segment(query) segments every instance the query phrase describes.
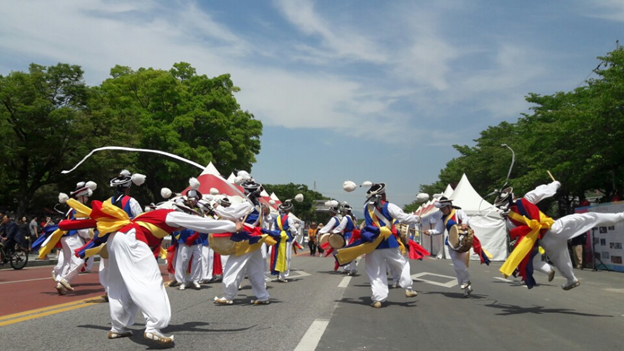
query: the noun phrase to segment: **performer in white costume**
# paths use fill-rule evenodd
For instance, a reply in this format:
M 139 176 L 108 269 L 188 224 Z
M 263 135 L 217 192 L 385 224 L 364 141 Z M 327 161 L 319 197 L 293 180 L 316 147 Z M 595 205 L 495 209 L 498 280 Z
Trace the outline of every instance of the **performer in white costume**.
M 66 291 L 74 291 L 74 289 L 70 284 L 79 273 L 84 264 L 84 260 L 75 255 L 74 251 L 84 245 L 85 241 L 91 239 L 88 228 L 79 230 L 71 230 L 61 237 L 60 241 L 62 248 L 63 262 L 56 276 L 56 289 L 59 295 L 65 295 Z M 70 196 L 85 205 L 97 186 L 94 182 L 78 182 L 76 188 L 76 190 L 70 193 Z M 71 208 L 66 217 L 68 219 L 76 219 L 74 210 Z M 60 193 L 59 200 L 67 195 Z
M 355 220 L 352 211 L 352 207 L 349 205 L 344 205 L 343 208 L 343 216 L 341 220 L 339 225 L 334 228 L 330 233 L 339 234 L 343 236 L 345 240 L 345 245 L 351 244 L 353 232 L 356 228 Z M 347 265 L 343 266 L 344 272 L 351 276 L 355 275 L 357 272 L 357 260 L 353 260 L 352 262 Z M 329 222 L 334 222 L 333 217 Z
M 534 262 L 532 256 L 537 254 L 537 246 L 540 244 L 566 281 L 562 286 L 563 290 L 569 290 L 579 286 L 581 282 L 575 277 L 567 245 L 569 240 L 599 226 L 611 226 L 624 220 L 624 213 L 598 213 L 592 212 L 571 214 L 555 220 L 543 214 L 536 205 L 545 198 L 553 196 L 561 185 L 557 180 L 549 184 L 539 186 L 520 199 L 514 199 L 513 188 L 503 190 L 494 204 L 506 214 L 506 221 L 512 241 L 517 239 L 515 248 L 503 265 L 500 270 L 505 276 L 511 275 L 517 267 L 522 278 L 530 289 L 536 284 L 532 276 L 532 268 L 529 262 Z
M 465 230 L 469 224 L 469 218 L 462 209 L 452 204 L 452 201 L 443 196 L 433 205 L 441 210 L 442 216 L 436 223 L 435 228 L 423 231 L 425 235 L 443 235 L 446 228 L 456 224 Z M 459 247 L 452 247 L 447 238 L 445 245 L 449 247 L 449 252 L 453 265 L 458 283 L 467 297 L 473 291 L 472 286 L 470 281 L 470 277 L 466 263 L 469 258 L 470 251 L 458 252 Z
M 158 209 L 142 214 L 131 220 L 125 212 L 107 202 L 92 201 L 93 210 L 82 208 L 78 202 L 68 202 L 72 208 L 88 213 L 102 235 L 110 234 L 107 243 L 109 256 L 108 277 L 108 288 L 112 327 L 108 335 L 110 339 L 132 336 L 132 332 L 126 328 L 133 324 L 137 309 L 141 310 L 146 318 L 144 337 L 165 344 L 173 343 L 174 337 L 162 334 L 161 329 L 168 326 L 171 316 L 171 309 L 158 264 L 153 253 L 159 251 L 162 238 L 182 227 L 201 232 L 235 232 L 242 229 L 242 224 L 224 220 L 215 220 L 185 213 L 170 209 Z M 67 230 L 80 228 L 86 221 L 64 221 L 59 224 L 60 229 Z
M 377 308 L 382 307 L 382 303 L 386 300 L 389 293 L 386 270 L 386 265 L 392 266 L 400 272 L 399 285 L 404 288 L 406 297 L 417 297 L 417 292 L 412 289 L 413 282 L 411 277 L 409 260 L 399 251 L 400 244 L 393 224 L 394 220 L 407 224 L 418 223 L 420 219 L 418 215 L 404 213 L 402 209 L 396 205 L 386 201 L 385 183 L 378 183 L 372 185 L 367 192 L 367 200 L 365 204 L 364 213 L 366 225 L 389 229 L 391 233 L 388 237 L 383 239 L 374 251 L 366 255 L 365 259 L 366 269 L 371 284 L 372 296 L 372 307 Z
M 225 266 L 223 277 L 223 288 L 224 292 L 223 296 L 214 298 L 215 304 L 227 305 L 231 305 L 246 274 L 252 286 L 252 291 L 256 298 L 250 301 L 252 304 L 257 305 L 269 304 L 269 294 L 266 288 L 264 269 L 261 247 L 262 243 L 259 243 L 256 248 L 244 253 L 238 253 L 230 255 Z M 221 218 L 233 220 L 243 220 L 248 231 L 254 231 L 259 234 L 261 230 L 263 217 L 261 207 L 258 201 L 258 198 L 262 189 L 261 185 L 252 180 L 249 180 L 241 184 L 247 197 L 251 201 L 246 201 L 234 206 L 225 207 L 219 206 L 214 209 L 215 213 Z M 252 238 L 243 239 L 235 237 L 238 234 L 233 234 L 231 240 L 236 241 L 239 239 L 244 240 L 252 240 Z

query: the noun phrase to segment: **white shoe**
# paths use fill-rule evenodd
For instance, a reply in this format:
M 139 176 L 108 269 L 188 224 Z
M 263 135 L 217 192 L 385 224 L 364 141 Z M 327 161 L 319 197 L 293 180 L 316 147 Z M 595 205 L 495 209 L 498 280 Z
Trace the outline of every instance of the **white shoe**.
M 472 285 L 467 285 L 465 289 L 464 290 L 464 297 L 469 297 L 471 294 L 473 290 L 471 286 Z
M 56 281 L 56 275 L 53 270 L 51 274 L 54 281 Z
M 270 301 L 268 300 L 251 300 L 251 303 L 254 305 L 266 305 L 270 304 Z
M 109 331 L 108 336 L 109 339 L 115 339 L 120 338 L 129 337 L 133 335 L 132 331 L 126 330 L 122 332 Z
M 179 288 L 177 289 L 181 290 L 185 290 L 186 288 L 186 284 L 180 284 Z
M 69 291 L 74 291 L 74 289 L 65 278 L 61 279 L 59 283 L 66 289 Z
M 169 336 L 166 336 L 161 333 L 160 332 L 155 330 L 156 331 L 146 332 L 144 333 L 144 337 L 147 339 L 157 341 L 158 343 L 165 344 L 170 344 L 174 342 L 174 337 L 173 335 Z
M 565 286 L 562 286 L 562 289 L 567 291 L 577 287 L 581 284 L 579 280 L 578 280 L 573 283 L 569 285 Z
M 406 289 L 405 294 L 405 296 L 409 298 L 410 297 L 416 297 L 418 295 L 417 292 L 411 289 Z
M 378 301 L 373 301 L 375 302 L 371 303 L 371 307 L 376 308 L 381 308 L 382 306 L 382 302 Z
M 200 282 L 194 281 L 193 283 L 193 287 L 198 290 L 202 288 L 201 287 L 199 283 Z
M 56 289 L 59 295 L 66 295 L 66 291 L 64 287 L 59 283 L 56 284 Z
M 231 300 L 227 300 L 227 299 L 223 297 L 221 298 L 216 297 L 214 298 L 214 302 L 215 304 L 226 305 L 232 305 L 233 303 L 233 301 Z

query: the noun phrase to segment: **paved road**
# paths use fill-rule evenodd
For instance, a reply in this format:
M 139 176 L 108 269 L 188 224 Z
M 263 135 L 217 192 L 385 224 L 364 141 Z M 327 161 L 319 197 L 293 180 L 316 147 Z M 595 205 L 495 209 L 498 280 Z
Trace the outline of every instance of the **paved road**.
M 200 291 L 168 288 L 173 314 L 171 324 L 164 332 L 175 334 L 177 349 L 242 350 L 403 350 L 418 348 L 433 350 L 467 349 L 472 350 L 496 350 L 555 349 L 560 350 L 618 349 L 624 323 L 624 274 L 610 272 L 576 271 L 583 284 L 579 288 L 566 292 L 559 287 L 564 280 L 557 276 L 552 283 L 546 283 L 546 276 L 536 277 L 543 284 L 529 291 L 516 280 L 503 280 L 497 270 L 501 263 L 494 263 L 489 267 L 471 261 L 470 273 L 475 290 L 472 297 L 464 298 L 456 283 L 450 261 L 430 259 L 412 262 L 411 268 L 418 297 L 406 298 L 402 289 L 391 289 L 387 305 L 379 310 L 370 307 L 370 287 L 365 275 L 350 277 L 333 272 L 333 262 L 329 259 L 300 255 L 293 260 L 292 282 L 286 283 L 269 282 L 271 305 L 253 306 L 249 304 L 252 294 L 247 280 L 233 306 L 216 306 L 211 300 L 222 292 L 219 283 L 204 285 Z M 96 274 L 80 275 L 76 281 L 76 295 L 56 296 L 49 273 L 51 267 L 36 267 L 20 271 L 0 270 L 0 343 L 2 350 L 30 350 L 53 349 L 83 350 L 87 347 L 102 350 L 133 350 L 154 348 L 153 344 L 142 339 L 143 319 L 139 314 L 133 328 L 135 335 L 129 339 L 109 340 L 105 336 L 110 326 L 107 304 L 97 297 L 102 293 L 91 281 L 98 278 Z M 36 309 L 19 300 L 20 295 L 48 306 Z M 27 278 L 29 274 L 41 275 L 41 280 L 19 281 L 39 278 Z M 5 309 L 14 310 L 16 304 L 22 312 L 4 313 Z M 363 259 L 357 267 L 364 273 Z

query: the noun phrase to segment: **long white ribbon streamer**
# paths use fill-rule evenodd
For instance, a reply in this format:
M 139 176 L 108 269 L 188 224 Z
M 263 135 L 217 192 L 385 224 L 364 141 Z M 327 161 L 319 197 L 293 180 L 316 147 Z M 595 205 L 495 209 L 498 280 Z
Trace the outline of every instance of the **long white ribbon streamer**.
M 69 170 L 64 170 L 60 173 L 65 174 L 69 173 L 73 171 L 77 168 L 85 161 L 96 152 L 106 150 L 134 151 L 135 152 L 143 152 L 160 154 L 166 156 L 185 162 L 194 166 L 202 170 L 206 168 L 202 165 L 184 158 L 177 155 L 157 150 L 145 149 L 124 147 L 114 146 L 107 146 L 103 147 L 94 149 L 77 164 L 73 168 Z

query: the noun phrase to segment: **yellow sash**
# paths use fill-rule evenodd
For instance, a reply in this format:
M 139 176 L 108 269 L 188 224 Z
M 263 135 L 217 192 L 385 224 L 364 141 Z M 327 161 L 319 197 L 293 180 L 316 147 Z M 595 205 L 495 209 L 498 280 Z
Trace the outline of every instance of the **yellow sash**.
M 99 238 L 109 233 L 117 231 L 127 225 L 131 223 L 130 219 L 127 213 L 122 209 L 112 204 L 111 199 L 109 199 L 102 203 L 102 212 L 112 217 L 113 218 L 105 217 L 101 217 L 97 219 L 97 228 L 99 232 Z
M 68 232 L 58 229 L 56 229 L 44 243 L 40 248 L 39 251 L 38 258 L 41 259 L 45 258 L 53 249 L 56 245 L 62 236 L 66 234 Z
M 550 229 L 554 221 L 552 218 L 546 216 L 540 210 L 539 215 L 539 220 L 532 220 L 515 212 L 511 211 L 508 216 L 515 221 L 520 222 L 532 229 L 528 234 L 521 239 L 513 251 L 499 270 L 506 277 L 510 276 L 516 268 L 533 247 L 539 237 L 539 234 L 542 229 Z
M 279 216 L 276 221 L 280 230 L 280 237 L 276 259 L 275 267 L 274 270 L 280 272 L 285 272 L 287 268 L 286 255 L 288 235 L 283 228 L 282 218 L 283 217 Z
M 106 243 L 103 243 L 102 245 L 89 249 L 88 248 L 85 252 L 85 259 L 89 257 L 93 256 L 96 254 L 100 254 L 101 258 L 108 258 L 108 252 L 106 248 Z
M 339 249 L 337 250 L 336 257 L 338 261 L 341 266 L 350 262 L 358 258 L 359 256 L 373 252 L 382 241 L 390 237 L 392 234 L 391 230 L 384 226 L 380 228 L 380 235 L 372 242 L 365 243 L 357 246 Z
M 370 217 L 373 222 L 376 226 L 380 228 L 382 227 L 374 211 L 373 212 L 374 207 L 373 205 L 369 205 L 367 209 Z M 406 251 L 406 250 L 401 240 L 397 239 L 397 240 L 401 254 L 404 255 Z M 385 227 L 389 230 L 391 231 L 391 223 L 387 223 L 383 226 Z M 389 236 L 385 238 L 386 240 Z

